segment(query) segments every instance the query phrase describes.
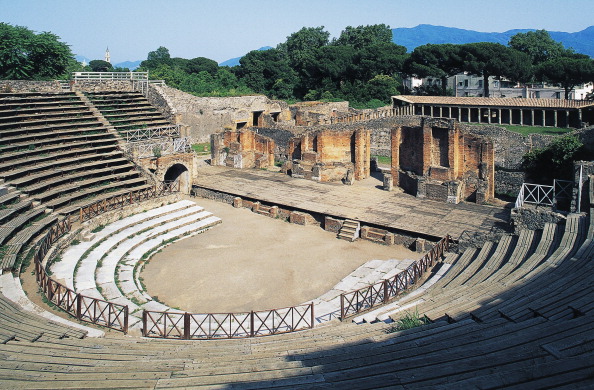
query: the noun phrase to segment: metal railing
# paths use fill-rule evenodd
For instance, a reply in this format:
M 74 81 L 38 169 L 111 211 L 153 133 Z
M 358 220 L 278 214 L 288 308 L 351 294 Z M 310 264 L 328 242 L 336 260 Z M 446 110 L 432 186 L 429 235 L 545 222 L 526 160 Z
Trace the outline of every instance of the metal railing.
M 161 196 L 179 192 L 180 188 L 180 181 L 164 181 L 155 186 L 114 196 L 97 202 L 90 205 L 79 210 L 78 221 L 83 222 L 108 211 L 116 210 L 135 203 L 139 203 L 143 201 Z
M 148 72 L 73 72 L 72 77 L 75 81 L 82 80 L 121 80 L 144 81 L 148 81 Z
M 44 258 L 52 244 L 65 233 L 71 230 L 71 222 L 68 217 L 52 226 L 37 246 L 37 249 L 34 255 L 34 261 L 36 281 L 47 299 L 51 303 L 77 318 L 78 320 L 106 327 L 127 333 L 128 329 L 128 306 L 121 305 L 79 294 L 62 284 L 54 280 L 49 276 L 42 263 Z
M 379 108 L 374 110 L 361 113 L 353 113 L 335 117 L 324 118 L 319 120 L 318 124 L 353 123 L 363 121 L 407 115 L 414 115 L 413 106 L 407 106 L 403 107 Z
M 393 277 L 359 289 L 341 294 L 340 299 L 341 304 L 340 315 L 341 320 L 368 310 L 380 305 L 388 303 L 392 299 L 397 297 L 417 284 L 425 272 L 432 268 L 448 249 L 452 238 L 448 235 L 443 238 L 426 254 L 407 268 Z
M 265 311 L 256 311 L 237 313 L 219 313 L 195 314 L 180 312 L 167 312 L 143 311 L 142 320 L 142 336 L 147 337 L 182 339 L 186 340 L 201 339 L 242 338 L 265 336 L 314 328 L 314 310 L 313 303 L 309 304 Z
M 146 128 L 142 128 L 134 129 L 125 133 L 126 137 L 126 142 L 131 142 L 150 139 L 170 137 L 179 137 L 180 131 L 180 125 L 170 125 L 168 126 L 154 127 Z
M 519 209 L 523 207 L 525 203 L 532 204 L 539 206 L 547 206 L 554 207 L 557 200 L 564 199 L 571 199 L 572 195 L 573 182 L 564 180 L 559 180 L 555 179 L 553 186 L 528 183 L 523 183 L 515 203 L 515 208 Z
M 173 154 L 186 153 L 191 152 L 191 139 L 188 137 L 181 137 L 183 138 L 178 138 L 166 140 L 157 140 L 134 142 L 125 145 L 125 152 L 137 158 L 156 157 Z

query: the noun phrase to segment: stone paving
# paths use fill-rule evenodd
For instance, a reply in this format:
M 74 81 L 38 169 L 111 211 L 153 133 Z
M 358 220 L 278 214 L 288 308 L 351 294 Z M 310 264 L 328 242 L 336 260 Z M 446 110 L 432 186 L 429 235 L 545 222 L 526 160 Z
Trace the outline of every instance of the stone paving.
M 255 199 L 273 204 L 296 208 L 341 218 L 346 218 L 397 229 L 402 231 L 436 237 L 443 237 L 446 233 L 457 239 L 464 230 L 488 232 L 493 225 L 506 226 L 510 212 L 502 207 L 485 206 L 471 203 L 450 204 L 417 198 L 400 192 L 390 192 L 379 189 L 381 182 L 373 178 L 349 186 L 338 183 L 321 183 L 303 179 L 295 179 L 281 173 L 259 170 L 244 170 L 222 167 L 202 166 L 199 170 L 197 176 L 193 181 L 194 186 Z

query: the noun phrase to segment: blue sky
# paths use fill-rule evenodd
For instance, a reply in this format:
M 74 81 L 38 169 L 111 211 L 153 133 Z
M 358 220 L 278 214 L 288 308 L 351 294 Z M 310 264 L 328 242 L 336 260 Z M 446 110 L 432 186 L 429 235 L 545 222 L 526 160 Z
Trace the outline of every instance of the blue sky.
M 74 53 L 93 59 L 102 59 L 106 46 L 110 48 L 112 63 L 146 59 L 148 52 L 162 46 L 167 47 L 172 56 L 185 58 L 206 57 L 220 62 L 264 46 L 273 46 L 285 40 L 287 36 L 305 26 L 323 26 L 335 37 L 344 27 L 371 24 L 384 23 L 392 27 L 413 27 L 419 24 L 432 24 L 488 32 L 499 32 L 519 28 L 546 29 L 550 31 L 576 32 L 594 24 L 594 0 L 405 0 L 300 0 L 292 1 L 276 0 L 99 0 L 0 0 L 0 22 L 24 26 L 36 31 L 51 31 L 71 46 Z

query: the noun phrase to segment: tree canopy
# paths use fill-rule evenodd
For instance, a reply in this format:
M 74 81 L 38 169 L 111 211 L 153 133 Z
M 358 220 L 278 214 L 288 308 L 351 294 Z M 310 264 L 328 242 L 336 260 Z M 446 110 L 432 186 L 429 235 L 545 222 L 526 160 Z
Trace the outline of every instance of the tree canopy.
M 61 41 L 59 37 L 49 32 L 44 32 L 37 34 L 27 28 L 4 23 L 0 23 L 0 78 L 4 79 L 33 80 L 40 80 L 56 78 L 63 74 L 71 64 L 73 56 L 69 46 Z

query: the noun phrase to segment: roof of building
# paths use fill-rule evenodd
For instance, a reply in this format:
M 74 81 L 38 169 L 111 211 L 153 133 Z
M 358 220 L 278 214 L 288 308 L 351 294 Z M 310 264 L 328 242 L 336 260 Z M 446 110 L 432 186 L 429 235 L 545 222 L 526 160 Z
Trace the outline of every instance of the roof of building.
M 567 108 L 582 108 L 594 106 L 594 101 L 553 99 L 525 98 L 498 98 L 476 97 L 460 97 L 438 96 L 397 95 L 392 98 L 398 100 L 412 104 L 442 105 L 455 106 L 476 106 L 503 107 L 547 108 L 556 108 L 560 109 Z

